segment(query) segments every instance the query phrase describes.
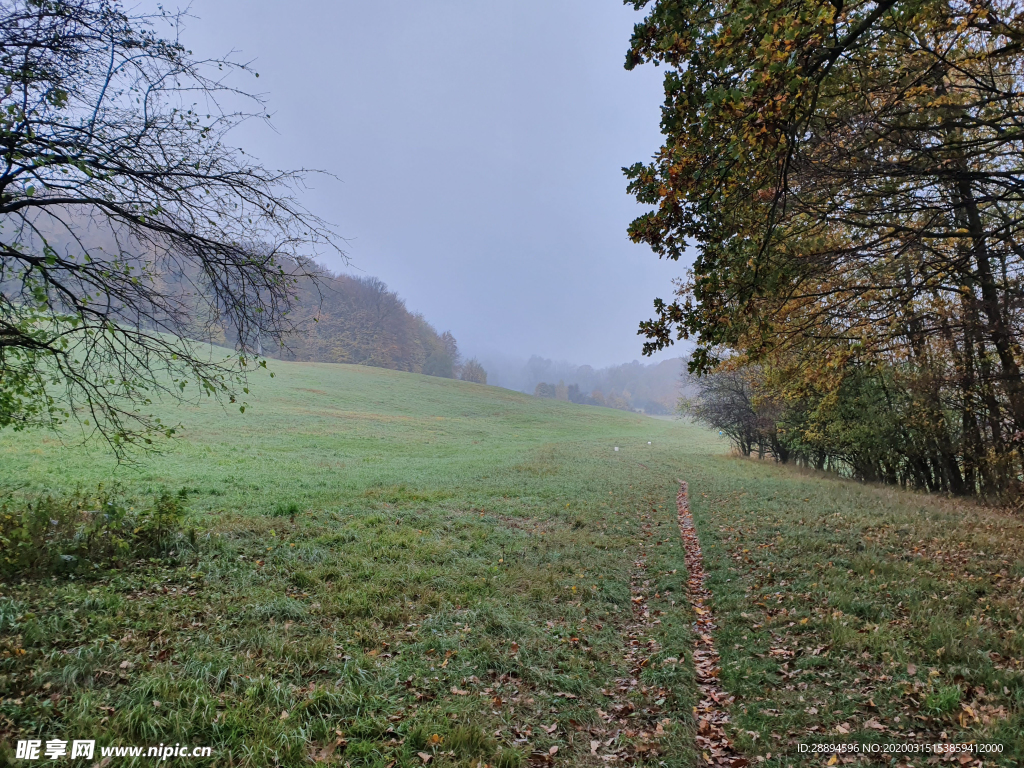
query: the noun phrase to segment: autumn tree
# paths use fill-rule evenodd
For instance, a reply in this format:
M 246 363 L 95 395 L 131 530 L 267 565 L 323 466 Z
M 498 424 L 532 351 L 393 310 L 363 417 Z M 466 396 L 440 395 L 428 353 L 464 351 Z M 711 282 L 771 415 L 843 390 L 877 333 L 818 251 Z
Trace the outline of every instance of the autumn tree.
M 422 371 L 424 374 L 448 378 L 456 378 L 461 370 L 461 357 L 456 339 L 450 331 L 445 331 L 439 337 L 435 334 L 429 341 L 429 351 L 425 360 Z
M 544 382 L 540 382 L 535 386 L 534 396 L 549 399 L 554 399 L 556 396 L 556 385 Z
M 465 381 L 481 384 L 487 384 L 487 375 L 486 371 L 480 363 L 473 357 L 461 366 L 460 378 Z
M 422 315 L 411 312 L 401 297 L 377 277 L 336 274 L 321 265 L 312 265 L 307 268 L 311 274 L 298 281 L 293 306 L 291 330 L 278 345 L 267 349 L 267 354 L 291 360 L 365 365 L 456 379 L 460 358 L 457 341 L 450 332 L 439 333 Z
M 296 277 L 304 271 L 298 254 L 315 255 L 319 247 L 334 248 L 335 237 L 324 223 L 304 210 L 291 193 L 302 174 L 267 170 L 229 142 L 228 131 L 244 120 L 266 118 L 261 100 L 227 85 L 229 77 L 258 76 L 246 64 L 197 58 L 177 40 L 181 17 L 164 13 L 131 15 L 109 0 L 1 0 L 0 5 L 0 355 L 0 426 L 19 428 L 74 419 L 103 434 L 120 454 L 125 446 L 174 429 L 145 414 L 146 407 L 157 394 L 220 393 L 233 400 L 260 344 L 281 337 L 289 328 L 288 314 Z M 212 327 L 232 327 L 238 352 L 225 360 L 193 340 L 207 338 Z
M 1018 2 L 809 2 L 640 0 L 630 4 L 650 11 L 634 32 L 626 67 L 652 61 L 665 66 L 664 145 L 652 162 L 627 169 L 632 193 L 654 209 L 632 223 L 630 235 L 666 258 L 679 259 L 690 242 L 697 248 L 692 270 L 672 302 L 656 301 L 656 318 L 641 325 L 650 353 L 686 336 L 697 339 L 692 368 L 708 372 L 720 363 L 716 350 L 730 347 L 748 361 L 774 371 L 776 384 L 796 401 L 832 405 L 855 382 L 858 391 L 902 404 L 917 440 L 893 445 L 903 453 L 886 457 L 887 473 L 916 486 L 959 493 L 1000 493 L 1012 489 L 1024 465 L 1024 381 L 1021 370 L 1024 160 L 1020 123 L 1024 109 L 1024 15 Z M 806 434 L 843 441 L 833 409 L 812 407 Z

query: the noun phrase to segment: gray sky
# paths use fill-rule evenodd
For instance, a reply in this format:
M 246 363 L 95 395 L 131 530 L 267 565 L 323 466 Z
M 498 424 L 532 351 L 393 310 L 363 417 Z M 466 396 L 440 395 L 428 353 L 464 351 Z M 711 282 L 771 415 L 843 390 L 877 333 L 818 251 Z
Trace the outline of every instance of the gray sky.
M 641 358 L 637 322 L 650 316 L 654 296 L 668 297 L 681 265 L 659 261 L 648 248 L 629 243 L 625 227 L 642 210 L 626 193 L 620 167 L 649 157 L 659 145 L 660 69 L 626 72 L 622 65 L 632 25 L 641 17 L 618 0 L 292 0 L 194 0 L 184 42 L 197 53 L 221 55 L 234 48 L 240 60 L 254 59 L 261 78 L 250 84 L 266 94 L 277 133 L 258 125 L 240 132 L 239 143 L 268 166 L 322 168 L 340 179 L 314 178 L 303 202 L 349 238 L 350 269 L 378 276 L 441 331 L 451 329 L 466 354 L 540 355 L 599 366 Z

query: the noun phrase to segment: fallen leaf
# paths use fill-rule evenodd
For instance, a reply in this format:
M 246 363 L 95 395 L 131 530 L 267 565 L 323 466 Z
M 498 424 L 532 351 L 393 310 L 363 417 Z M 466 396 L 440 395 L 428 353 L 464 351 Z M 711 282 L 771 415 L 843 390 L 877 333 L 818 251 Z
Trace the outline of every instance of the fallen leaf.
M 280 715 L 279 719 L 282 721 L 288 719 L 289 717 L 289 713 L 285 710 L 283 710 Z
M 463 690 L 453 686 L 451 689 L 451 693 L 456 695 L 463 696 L 468 695 L 470 692 L 467 690 Z
M 549 734 L 554 733 L 557 729 L 557 723 L 554 723 L 550 726 L 544 726 L 542 723 L 542 728 Z
M 914 664 L 907 664 L 907 671 L 908 675 L 912 676 L 916 676 L 917 669 Z
M 600 742 L 591 740 L 590 743 L 591 754 L 596 756 L 597 751 L 600 746 Z
M 333 742 L 319 751 L 314 757 L 314 762 L 329 762 L 331 759 L 335 751 L 339 748 L 344 749 L 347 745 L 347 741 L 340 737 Z
M 422 761 L 425 764 L 429 763 L 432 759 L 433 755 L 427 753 L 421 752 L 417 752 L 418 756 Z
M 557 754 L 558 750 L 559 749 L 557 745 L 556 746 L 552 746 L 548 751 L 549 754 L 553 756 L 553 755 Z

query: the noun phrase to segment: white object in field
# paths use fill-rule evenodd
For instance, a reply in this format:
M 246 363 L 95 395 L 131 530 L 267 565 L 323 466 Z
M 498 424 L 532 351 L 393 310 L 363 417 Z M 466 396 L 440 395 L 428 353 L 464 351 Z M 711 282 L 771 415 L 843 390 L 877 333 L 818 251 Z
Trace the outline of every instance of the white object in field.
M 616 445 L 614 448 L 614 451 L 619 451 L 619 449 Z
M 649 445 L 652 445 L 652 442 L 650 441 L 649 440 L 647 444 Z

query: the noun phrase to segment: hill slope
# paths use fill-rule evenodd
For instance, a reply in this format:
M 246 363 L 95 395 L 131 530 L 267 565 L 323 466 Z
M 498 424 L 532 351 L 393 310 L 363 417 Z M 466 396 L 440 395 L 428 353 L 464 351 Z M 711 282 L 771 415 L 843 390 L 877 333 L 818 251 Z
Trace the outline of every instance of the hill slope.
M 433 377 L 350 366 L 274 363 L 277 377 L 257 380 L 245 415 L 209 407 L 165 414 L 186 423 L 185 436 L 137 470 L 115 467 L 99 446 L 65 448 L 46 434 L 0 434 L 0 476 L 12 490 L 5 504 L 10 515 L 41 494 L 120 483 L 127 503 L 140 504 L 165 487 L 186 500 L 196 529 L 161 559 L 53 577 L 41 574 L 0 585 L 0 762 L 17 738 L 97 738 L 102 745 L 192 744 L 212 747 L 215 764 L 300 766 L 312 759 L 365 766 L 443 765 L 605 764 L 696 765 L 691 621 L 674 501 L 678 478 L 687 479 L 714 595 L 723 686 L 734 696 L 732 737 L 741 750 L 771 766 L 823 762 L 797 745 L 814 741 L 883 743 L 947 739 L 999 743 L 1006 766 L 1024 754 L 1024 638 L 1021 633 L 1024 533 L 1020 520 L 994 511 L 814 476 L 728 456 L 717 437 L 690 425 Z
M 245 414 L 208 403 L 198 408 L 166 409 L 160 416 L 184 424 L 183 438 L 162 445 L 166 453 L 148 458 L 142 471 L 115 468 L 103 445 L 66 449 L 49 433 L 0 433 L 3 472 L 39 490 L 118 480 L 136 488 L 194 488 L 193 507 L 269 513 L 285 496 L 306 508 L 337 505 L 339 494 L 359 493 L 371 486 L 401 485 L 470 494 L 473 498 L 517 492 L 530 472 L 522 469 L 550 444 L 582 443 L 589 452 L 599 444 L 610 453 L 616 440 L 646 447 L 647 440 L 671 445 L 671 449 L 703 454 L 724 450 L 724 444 L 701 429 L 653 420 L 639 415 L 540 399 L 508 390 L 442 378 L 358 366 L 274 361 L 271 366 L 277 375 L 256 377 Z

